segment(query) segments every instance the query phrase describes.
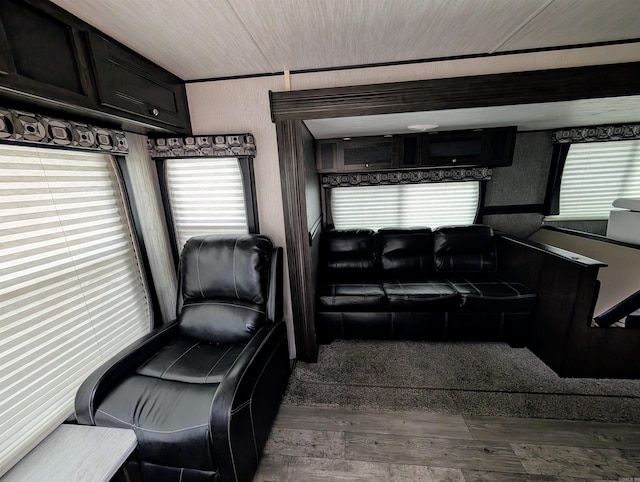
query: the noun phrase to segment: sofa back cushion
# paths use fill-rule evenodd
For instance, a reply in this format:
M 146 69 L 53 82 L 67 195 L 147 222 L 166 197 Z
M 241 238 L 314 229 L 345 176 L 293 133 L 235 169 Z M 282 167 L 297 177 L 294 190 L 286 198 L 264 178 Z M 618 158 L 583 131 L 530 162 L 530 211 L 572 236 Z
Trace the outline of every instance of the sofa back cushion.
M 468 226 L 455 226 L 441 227 L 434 230 L 434 262 L 436 271 L 453 272 L 472 272 L 495 271 L 496 267 L 496 255 L 495 242 L 492 229 L 488 226 L 482 225 L 470 225 Z
M 403 229 L 383 228 L 378 231 L 378 243 L 382 270 L 386 272 L 433 272 L 433 234 L 431 228 L 407 228 Z
M 180 265 L 180 280 L 183 305 L 179 316 L 181 334 L 204 341 L 226 343 L 244 341 L 251 337 L 254 331 L 266 323 L 266 307 L 273 246 L 269 238 L 261 235 L 209 236 L 199 236 L 189 239 L 183 248 Z
M 376 266 L 375 243 L 374 231 L 365 229 L 357 230 L 332 230 L 323 233 L 321 239 L 321 262 L 325 271 L 333 272 L 340 270 L 375 271 Z

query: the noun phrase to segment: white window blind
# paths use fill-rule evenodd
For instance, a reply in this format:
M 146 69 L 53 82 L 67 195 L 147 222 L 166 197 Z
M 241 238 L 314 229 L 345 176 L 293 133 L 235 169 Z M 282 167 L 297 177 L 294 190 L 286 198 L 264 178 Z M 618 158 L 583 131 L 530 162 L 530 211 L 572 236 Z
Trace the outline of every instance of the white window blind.
M 9 146 L 0 146 L 0 476 L 72 413 L 75 393 L 81 382 L 96 368 L 127 345 L 150 331 L 151 314 L 143 278 L 136 260 L 136 253 L 113 160 L 105 155 Z
M 338 229 L 400 227 L 424 226 L 433 228 L 444 225 L 471 224 L 475 218 L 479 200 L 479 182 L 457 182 L 372 186 L 335 188 L 331 192 L 331 207 L 334 226 Z
M 180 250 L 189 238 L 196 235 L 213 234 L 248 234 L 248 226 L 242 175 L 237 158 L 184 158 L 184 159 L 166 159 L 166 170 L 167 188 L 177 243 Z
M 588 220 L 607 219 L 613 201 L 618 198 L 640 198 L 640 140 L 585 143 L 572 144 L 567 156 L 562 176 L 560 192 L 559 215 L 545 217 L 550 220 Z

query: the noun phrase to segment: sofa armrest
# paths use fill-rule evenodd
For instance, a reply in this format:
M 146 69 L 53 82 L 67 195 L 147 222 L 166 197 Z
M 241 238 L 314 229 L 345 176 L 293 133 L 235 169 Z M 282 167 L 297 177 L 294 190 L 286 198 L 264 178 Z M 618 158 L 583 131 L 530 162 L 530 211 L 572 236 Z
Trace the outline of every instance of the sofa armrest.
M 288 350 L 286 326 L 283 320 L 273 325 L 268 325 L 259 330 L 248 343 L 227 373 L 217 389 L 211 408 L 210 423 L 216 460 L 221 476 L 221 481 L 250 480 L 256 470 L 262 450 L 279 407 L 291 371 Z
M 171 339 L 177 329 L 177 321 L 172 322 L 154 330 L 125 348 L 94 371 L 80 386 L 75 396 L 75 413 L 78 423 L 86 425 L 95 425 L 94 415 L 97 408 L 108 393 L 129 374 L 155 353 Z

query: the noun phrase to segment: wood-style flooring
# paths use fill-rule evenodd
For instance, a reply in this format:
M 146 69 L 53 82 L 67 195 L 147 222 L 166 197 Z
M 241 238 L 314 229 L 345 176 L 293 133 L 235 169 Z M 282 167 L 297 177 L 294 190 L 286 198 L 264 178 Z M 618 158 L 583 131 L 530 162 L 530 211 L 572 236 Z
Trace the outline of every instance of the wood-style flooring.
M 542 482 L 607 481 L 640 482 L 640 425 L 591 422 L 457 415 L 411 412 L 389 412 L 282 405 L 268 442 L 254 482 L 379 481 L 517 482 L 522 481 Z

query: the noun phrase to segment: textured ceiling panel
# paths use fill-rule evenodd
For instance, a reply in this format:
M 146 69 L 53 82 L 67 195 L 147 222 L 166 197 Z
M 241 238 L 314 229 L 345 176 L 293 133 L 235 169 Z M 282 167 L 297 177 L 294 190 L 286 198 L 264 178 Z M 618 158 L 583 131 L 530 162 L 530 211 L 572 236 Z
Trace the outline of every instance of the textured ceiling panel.
M 640 38 L 640 0 L 554 0 L 541 12 L 499 49 L 504 51 L 583 44 Z
M 640 38 L 640 0 L 146 0 L 52 0 L 58 5 L 184 79 L 189 80 L 275 72 L 279 71 L 324 68 L 436 58 L 514 50 Z
M 313 0 L 271 0 L 258 2 L 251 0 L 229 0 L 248 28 L 275 70 L 294 70 L 388 62 L 480 53 L 485 53 L 497 46 L 528 18 L 545 4 L 547 0 L 529 0 L 525 2 L 509 0 Z
M 273 71 L 262 55 L 256 44 L 238 16 L 226 0 L 53 0 L 56 4 L 185 80 L 247 74 Z

